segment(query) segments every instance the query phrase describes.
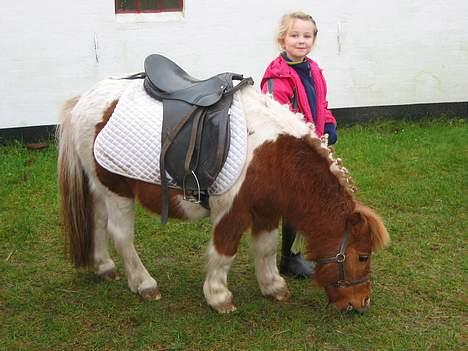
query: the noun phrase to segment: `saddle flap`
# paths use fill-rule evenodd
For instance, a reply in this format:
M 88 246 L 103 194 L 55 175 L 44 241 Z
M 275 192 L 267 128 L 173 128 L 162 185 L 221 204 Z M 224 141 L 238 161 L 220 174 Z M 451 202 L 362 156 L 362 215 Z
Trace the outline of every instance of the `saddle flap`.
M 232 101 L 232 97 L 228 97 L 222 100 L 221 106 L 216 105 L 207 109 L 198 107 L 194 112 L 192 106 L 170 100 L 165 102 L 163 106 L 165 114 L 173 116 L 181 116 L 191 112 L 192 116 L 179 130 L 177 134 L 172 135 L 172 131 L 177 128 L 176 124 L 180 122 L 180 119 L 163 119 L 163 126 L 162 143 L 171 143 L 164 156 L 166 170 L 180 187 L 185 182 L 185 189 L 191 191 L 199 189 L 206 190 L 214 182 L 226 159 L 229 150 L 230 132 L 229 115 L 227 111 Z M 194 149 L 191 156 L 187 161 L 187 152 L 191 147 L 191 143 Z M 197 179 L 186 176 L 192 172 L 196 175 Z

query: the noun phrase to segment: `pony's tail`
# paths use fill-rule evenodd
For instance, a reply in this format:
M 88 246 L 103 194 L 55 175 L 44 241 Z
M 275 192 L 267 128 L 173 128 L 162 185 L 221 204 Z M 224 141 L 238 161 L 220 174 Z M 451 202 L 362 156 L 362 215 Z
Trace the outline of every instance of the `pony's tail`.
M 58 181 L 60 196 L 60 204 L 62 221 L 65 240 L 65 250 L 71 261 L 75 267 L 83 267 L 87 268 L 91 267 L 93 263 L 94 241 L 93 235 L 94 231 L 93 201 L 88 178 L 83 168 L 76 150 L 76 145 L 77 141 L 74 137 L 74 132 L 71 119 L 71 112 L 78 101 L 80 97 L 75 97 L 66 101 L 61 113 L 60 123 L 57 129 L 58 149 Z

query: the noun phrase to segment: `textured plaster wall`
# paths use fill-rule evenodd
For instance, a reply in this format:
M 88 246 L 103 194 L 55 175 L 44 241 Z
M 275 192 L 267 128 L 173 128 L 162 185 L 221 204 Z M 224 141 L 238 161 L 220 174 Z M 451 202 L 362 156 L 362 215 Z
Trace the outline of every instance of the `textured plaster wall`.
M 222 71 L 234 71 L 253 76 L 258 84 L 267 63 L 278 53 L 274 39 L 278 20 L 283 13 L 297 9 L 302 9 L 312 14 L 318 22 L 319 34 L 315 49 L 311 56 L 320 63 L 328 82 L 330 107 L 349 107 L 441 102 L 468 101 L 468 31 L 465 18 L 468 11 L 468 1 L 456 0 L 408 1 L 404 0 L 386 1 L 365 0 L 349 1 L 330 0 L 326 2 L 306 0 L 274 1 L 186 0 L 183 14 L 140 16 L 114 15 L 114 0 L 83 0 L 77 1 L 45 0 L 21 2 L 10 1 L 3 5 L 0 15 L 0 128 L 6 128 L 55 124 L 61 103 L 68 97 L 79 94 L 98 80 L 111 75 L 141 71 L 144 58 L 149 54 L 159 52 L 171 57 L 194 76 L 204 78 Z

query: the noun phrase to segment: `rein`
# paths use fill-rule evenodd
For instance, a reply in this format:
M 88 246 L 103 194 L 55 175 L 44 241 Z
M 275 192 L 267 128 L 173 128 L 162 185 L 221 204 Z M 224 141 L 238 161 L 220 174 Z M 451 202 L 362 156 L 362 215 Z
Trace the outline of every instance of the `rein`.
M 339 275 L 338 279 L 335 283 L 329 284 L 337 288 L 343 288 L 357 285 L 366 283 L 370 280 L 368 276 L 363 278 L 350 281 L 346 279 L 345 265 L 346 257 L 346 252 L 349 239 L 350 235 L 350 232 L 347 225 L 344 235 L 340 245 L 339 252 L 333 257 L 324 258 L 320 258 L 316 261 L 317 267 L 327 264 L 335 263 L 338 264 L 339 271 Z

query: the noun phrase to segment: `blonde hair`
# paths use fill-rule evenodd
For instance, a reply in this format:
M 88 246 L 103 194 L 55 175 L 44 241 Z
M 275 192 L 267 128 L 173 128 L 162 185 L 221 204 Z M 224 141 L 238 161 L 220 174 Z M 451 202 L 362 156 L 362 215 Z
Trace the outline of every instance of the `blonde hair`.
M 305 21 L 309 21 L 313 24 L 315 28 L 314 33 L 314 38 L 316 38 L 318 31 L 316 23 L 313 17 L 304 12 L 300 11 L 296 11 L 282 16 L 281 20 L 276 39 L 278 45 L 282 50 L 285 36 L 286 38 L 286 34 L 293 20 L 298 19 Z

